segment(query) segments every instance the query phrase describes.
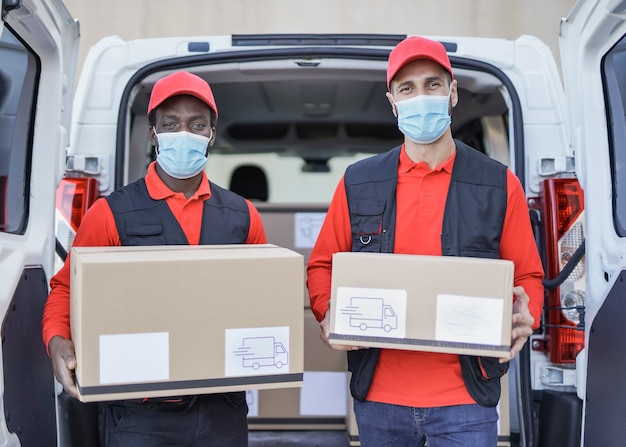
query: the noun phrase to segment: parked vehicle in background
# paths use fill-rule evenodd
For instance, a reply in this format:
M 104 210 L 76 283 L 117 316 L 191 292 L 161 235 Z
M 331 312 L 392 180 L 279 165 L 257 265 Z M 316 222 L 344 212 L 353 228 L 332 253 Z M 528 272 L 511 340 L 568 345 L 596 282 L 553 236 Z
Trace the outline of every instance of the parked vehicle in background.
M 206 170 L 210 179 L 253 200 L 263 217 L 269 241 L 302 252 L 307 260 L 330 198 L 345 168 L 355 161 L 398 145 L 402 139 L 385 96 L 385 75 L 388 52 L 407 35 L 243 35 L 150 39 L 126 42 L 117 37 L 105 38 L 91 49 L 74 90 L 79 27 L 60 0 L 3 0 L 0 44 L 0 311 L 2 318 L 0 445 L 87 445 L 95 425 L 94 408 L 68 399 L 55 382 L 40 334 L 40 319 L 50 276 L 55 272 L 55 250 L 61 260 L 69 249 L 84 211 L 98 198 L 142 176 L 154 156 L 148 139 L 146 109 L 153 82 L 168 73 L 184 68 L 206 79 L 211 85 L 220 111 L 217 138 Z M 531 210 L 530 217 L 547 273 L 545 310 L 541 326 L 509 371 L 508 408 L 501 408 L 500 444 L 522 446 L 608 446 L 622 443 L 622 418 L 626 411 L 626 359 L 620 354 L 625 307 L 626 199 L 625 181 L 626 146 L 626 41 L 625 0 L 580 0 L 560 26 L 563 77 L 559 75 L 553 56 L 544 44 L 529 35 L 513 40 L 436 36 L 447 48 L 459 88 L 459 104 L 452 113 L 452 135 L 509 166 L 521 178 Z M 317 325 L 307 309 L 305 343 L 305 384 L 301 394 L 261 393 L 255 398 L 267 402 L 249 415 L 251 428 L 349 428 L 349 414 L 332 414 L 307 400 L 307 385 L 323 394 L 332 384 L 344 384 L 341 392 L 323 397 L 345 406 L 347 381 L 336 377 L 345 371 L 343 355 L 331 352 L 319 343 Z M 303 291 L 303 307 L 309 300 Z

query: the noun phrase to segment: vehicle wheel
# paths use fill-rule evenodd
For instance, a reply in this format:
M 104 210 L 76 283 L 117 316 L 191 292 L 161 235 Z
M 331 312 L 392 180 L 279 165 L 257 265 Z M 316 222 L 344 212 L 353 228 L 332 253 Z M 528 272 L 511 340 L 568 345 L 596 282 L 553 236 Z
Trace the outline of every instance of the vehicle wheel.
M 386 332 L 390 332 L 391 328 L 392 329 L 390 325 L 385 325 L 384 327 L 384 331 Z
M 361 323 L 359 327 L 362 331 L 368 330 L 367 329 L 367 325 L 365 323 Z
M 255 362 L 252 366 L 254 370 L 258 370 L 260 368 L 260 364 Z
M 276 362 L 275 366 L 280 369 L 281 368 L 283 367 L 283 363 L 281 361 L 277 361 L 279 362 Z

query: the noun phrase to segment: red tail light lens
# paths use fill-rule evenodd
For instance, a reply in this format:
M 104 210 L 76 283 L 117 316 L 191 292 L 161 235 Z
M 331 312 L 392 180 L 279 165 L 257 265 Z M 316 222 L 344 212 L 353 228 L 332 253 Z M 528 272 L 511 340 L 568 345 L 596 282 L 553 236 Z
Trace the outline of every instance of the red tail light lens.
M 549 279 L 558 275 L 584 240 L 584 210 L 583 191 L 576 179 L 548 179 L 543 182 L 543 196 L 547 252 L 546 268 Z M 560 286 L 548 291 L 547 330 L 550 360 L 555 363 L 574 363 L 577 355 L 584 346 L 584 319 L 585 293 L 584 285 L 585 263 L 584 257 L 581 261 Z
M 81 223 L 83 216 L 87 210 L 99 196 L 98 180 L 91 178 L 64 178 L 57 189 L 56 200 L 56 207 L 55 230 L 56 238 L 67 253 L 73 244 L 76 232 Z
M 56 207 L 66 221 L 70 224 L 73 231 L 77 230 L 87 209 L 98 198 L 98 180 L 91 178 L 64 178 L 61 182 L 57 190 L 56 201 Z

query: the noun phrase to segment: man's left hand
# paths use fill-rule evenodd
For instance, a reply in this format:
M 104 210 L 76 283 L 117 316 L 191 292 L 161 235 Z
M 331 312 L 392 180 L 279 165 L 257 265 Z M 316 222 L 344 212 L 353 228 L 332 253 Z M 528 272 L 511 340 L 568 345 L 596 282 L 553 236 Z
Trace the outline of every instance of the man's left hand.
M 513 304 L 512 323 L 512 344 L 509 359 L 500 359 L 501 363 L 511 360 L 519 353 L 533 332 L 534 319 L 530 313 L 528 306 L 529 302 L 529 298 L 523 287 L 518 286 L 513 288 L 515 299 Z

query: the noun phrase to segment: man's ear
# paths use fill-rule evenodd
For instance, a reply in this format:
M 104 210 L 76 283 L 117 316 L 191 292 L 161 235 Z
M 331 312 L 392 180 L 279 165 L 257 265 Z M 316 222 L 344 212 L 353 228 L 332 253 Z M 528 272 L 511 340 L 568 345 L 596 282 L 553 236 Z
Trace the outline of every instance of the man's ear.
M 450 99 L 451 107 L 454 108 L 458 103 L 458 84 L 456 79 L 453 79 L 450 85 L 450 90 L 451 94 L 450 95 Z
M 386 96 L 391 106 L 393 115 L 397 118 L 398 115 L 397 112 L 396 106 L 392 96 L 390 92 L 388 92 L 387 91 Z

